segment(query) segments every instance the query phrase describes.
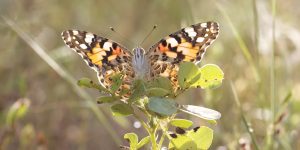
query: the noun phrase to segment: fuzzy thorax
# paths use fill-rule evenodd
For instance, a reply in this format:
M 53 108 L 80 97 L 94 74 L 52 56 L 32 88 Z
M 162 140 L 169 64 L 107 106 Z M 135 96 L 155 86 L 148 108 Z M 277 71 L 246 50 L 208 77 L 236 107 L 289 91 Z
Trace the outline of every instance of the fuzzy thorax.
M 145 50 L 142 48 L 138 47 L 138 48 L 133 49 L 133 53 L 134 55 L 132 61 L 133 68 L 135 73 L 136 73 L 136 79 L 144 79 L 146 76 L 149 69 L 148 63 L 145 56 Z

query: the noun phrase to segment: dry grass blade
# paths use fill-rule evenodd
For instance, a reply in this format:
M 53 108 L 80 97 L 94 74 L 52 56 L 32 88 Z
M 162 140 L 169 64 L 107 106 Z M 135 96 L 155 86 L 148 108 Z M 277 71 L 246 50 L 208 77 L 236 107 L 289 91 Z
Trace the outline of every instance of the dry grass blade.
M 76 93 L 85 100 L 90 109 L 95 115 L 98 120 L 110 134 L 112 138 L 116 144 L 121 144 L 120 139 L 114 130 L 113 130 L 108 122 L 107 118 L 104 116 L 103 112 L 101 112 L 92 100 L 94 98 L 92 98 L 83 90 L 79 87 L 77 86 L 75 78 L 68 73 L 57 63 L 49 56 L 41 46 L 32 39 L 29 35 L 22 31 L 22 29 L 16 24 L 11 20 L 7 18 L 2 16 L 3 19 L 12 30 L 16 32 L 18 36 L 24 40 L 32 49 L 35 52 L 54 70 L 64 79 L 70 84 L 71 84 Z
M 239 33 L 231 20 L 231 19 L 227 13 L 221 5 L 216 2 L 216 5 L 227 21 L 230 26 L 233 33 L 241 49 L 244 56 L 250 65 L 253 71 L 254 75 L 255 78 L 258 83 L 260 81 L 260 77 L 257 69 L 254 62 L 253 58 L 250 53 L 248 47 L 246 45 L 245 41 L 244 41 Z
M 252 128 L 250 127 L 250 123 L 248 123 L 242 109 L 239 98 L 238 97 L 236 90 L 232 82 L 230 82 L 231 89 L 234 97 L 235 103 L 236 101 L 237 106 L 240 111 L 241 117 L 242 117 L 242 121 L 246 128 L 252 140 L 255 150 L 259 150 L 259 148 L 257 144 L 256 138 L 253 132 L 254 132 Z

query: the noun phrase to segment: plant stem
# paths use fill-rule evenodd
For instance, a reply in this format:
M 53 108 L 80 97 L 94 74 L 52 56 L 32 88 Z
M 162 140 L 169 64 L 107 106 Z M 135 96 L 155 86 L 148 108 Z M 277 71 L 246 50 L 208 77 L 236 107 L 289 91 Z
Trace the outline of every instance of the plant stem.
M 149 122 L 150 130 L 148 131 L 152 145 L 152 150 L 158 150 L 158 147 L 156 139 L 156 133 L 157 129 L 159 126 L 160 125 L 156 122 L 156 118 L 152 116 L 149 117 Z
M 164 130 L 163 133 L 158 144 L 158 148 L 161 149 L 163 143 L 166 135 Z
M 168 125 L 165 129 L 161 127 L 162 131 L 163 131 L 162 135 L 158 144 L 158 148 L 161 149 L 163 143 L 168 129 Z
M 174 119 L 176 115 L 172 115 L 168 120 L 168 121 L 165 127 L 162 126 L 162 124 L 159 124 L 159 126 L 162 131 L 163 132 L 161 138 L 160 136 L 160 140 L 158 144 L 158 148 L 161 149 L 163 143 L 165 138 L 168 133 L 167 132 L 169 128 L 170 121 Z
M 156 126 L 153 130 L 152 128 L 149 133 L 151 142 L 152 144 L 152 150 L 158 150 L 158 148 L 156 140 L 156 135 L 155 137 L 156 133 Z
M 158 125 L 151 126 L 147 124 L 135 113 L 133 114 L 136 119 L 140 121 L 142 125 L 148 133 L 149 134 L 152 145 L 152 150 L 158 150 L 158 146 L 156 140 L 156 133 Z

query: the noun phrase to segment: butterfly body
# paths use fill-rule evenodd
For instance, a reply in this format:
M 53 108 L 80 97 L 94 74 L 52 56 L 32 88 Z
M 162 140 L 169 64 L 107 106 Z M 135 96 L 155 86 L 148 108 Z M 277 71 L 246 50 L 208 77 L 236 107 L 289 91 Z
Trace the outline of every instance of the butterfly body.
M 62 37 L 65 43 L 82 57 L 90 67 L 94 69 L 98 74 L 99 81 L 104 87 L 109 89 L 112 84 L 112 77 L 120 72 L 123 76 L 123 82 L 122 84 L 116 93 L 117 95 L 124 90 L 130 91 L 133 81 L 139 79 L 147 81 L 150 81 L 156 77 L 162 76 L 170 79 L 175 90 L 179 87 L 178 83 L 177 74 L 179 67 L 179 63 L 186 61 L 189 62 L 199 63 L 208 46 L 217 38 L 219 31 L 219 27 L 217 23 L 213 22 L 207 22 L 205 23 L 201 23 L 189 26 L 167 36 L 154 45 L 147 51 L 140 47 L 136 48 L 131 52 L 119 44 L 109 39 L 98 36 L 92 33 L 76 30 L 67 30 L 62 33 Z M 128 92 L 125 97 L 129 96 L 131 92 Z
M 145 55 L 145 50 L 143 48 L 139 47 L 138 47 L 134 49 L 133 50 L 133 57 L 132 61 L 134 72 L 136 73 L 136 77 L 134 78 L 139 79 L 144 79 L 149 77 L 149 65 L 147 57 Z

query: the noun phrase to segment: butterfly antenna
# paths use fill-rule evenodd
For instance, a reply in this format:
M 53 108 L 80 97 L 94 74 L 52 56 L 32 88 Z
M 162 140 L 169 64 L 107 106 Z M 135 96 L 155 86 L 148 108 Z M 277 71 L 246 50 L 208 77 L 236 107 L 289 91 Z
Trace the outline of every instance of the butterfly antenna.
M 143 44 L 146 40 L 152 33 L 157 27 L 157 25 L 154 25 L 152 29 L 146 36 L 142 41 L 143 42 L 140 42 L 139 46 Z
M 111 31 L 117 34 L 122 40 L 127 42 L 133 45 L 135 45 L 134 42 L 133 42 L 129 40 L 124 36 L 118 32 L 112 27 L 109 27 Z

